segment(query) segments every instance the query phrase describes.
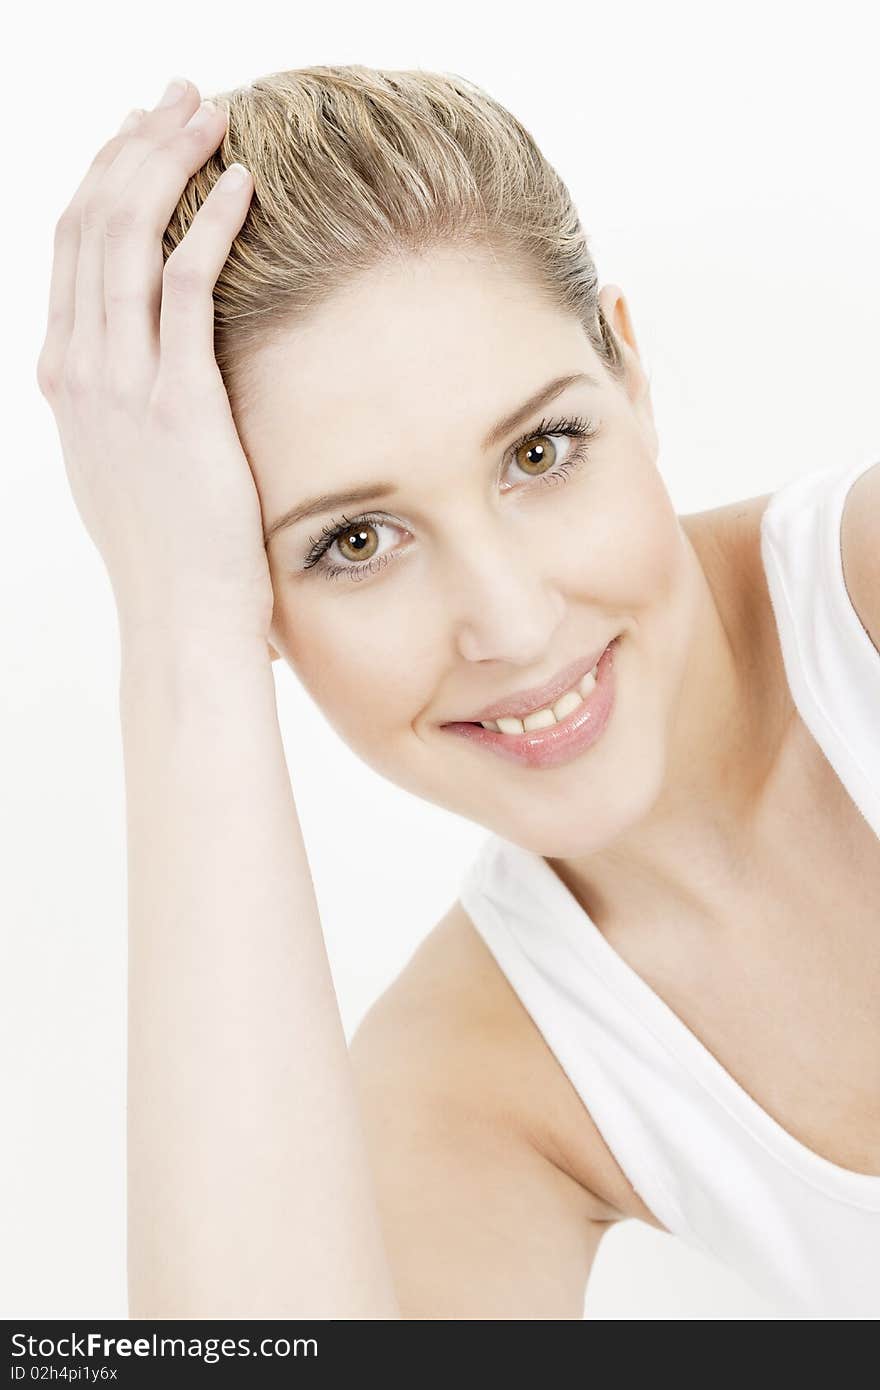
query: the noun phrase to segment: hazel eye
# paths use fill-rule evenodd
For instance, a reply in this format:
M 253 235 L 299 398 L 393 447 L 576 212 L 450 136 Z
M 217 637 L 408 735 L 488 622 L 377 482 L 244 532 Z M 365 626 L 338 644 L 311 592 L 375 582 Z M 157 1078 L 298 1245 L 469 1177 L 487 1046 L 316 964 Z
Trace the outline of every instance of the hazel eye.
M 405 526 L 376 514 L 369 513 L 355 518 L 344 517 L 323 527 L 319 538 L 308 537 L 310 547 L 301 565 L 302 570 L 319 572 L 329 579 L 345 576 L 351 580 L 362 580 L 374 575 L 401 552 L 386 540 L 389 532 L 408 533 Z M 505 452 L 505 464 L 514 462 L 522 475 L 548 485 L 563 483 L 588 456 L 587 443 L 597 435 L 598 427 L 587 419 L 563 417 L 558 419 L 542 419 L 530 433 L 523 436 Z M 561 453 L 557 440 L 566 439 L 568 448 Z M 510 491 L 510 485 L 502 482 L 501 492 Z M 333 563 L 336 557 L 343 563 Z
M 370 559 L 377 552 L 379 541 L 376 529 L 372 524 L 362 522 L 336 535 L 336 543 L 340 553 L 345 559 L 353 561 L 362 561 Z
M 557 456 L 556 446 L 549 434 L 534 436 L 516 449 L 513 456 L 518 468 L 531 476 L 537 476 L 545 472 L 555 464 Z

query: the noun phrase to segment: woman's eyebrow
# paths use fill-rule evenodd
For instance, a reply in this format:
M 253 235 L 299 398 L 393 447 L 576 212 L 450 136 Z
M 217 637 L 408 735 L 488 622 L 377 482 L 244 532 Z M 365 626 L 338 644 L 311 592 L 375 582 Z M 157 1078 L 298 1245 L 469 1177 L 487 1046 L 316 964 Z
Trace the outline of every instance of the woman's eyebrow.
M 488 451 L 504 437 L 515 429 L 537 410 L 557 397 L 570 385 L 576 382 L 585 383 L 600 389 L 600 382 L 588 372 L 577 372 L 555 378 L 549 382 L 525 402 L 495 424 L 484 439 L 482 447 L 484 451 Z
M 381 483 L 369 484 L 353 489 L 319 495 L 291 509 L 276 520 L 268 529 L 264 535 L 264 545 L 280 529 L 310 517 L 353 503 L 369 502 L 377 498 L 389 496 L 397 490 L 393 483 Z
M 264 534 L 264 544 L 282 528 L 313 516 L 353 504 L 364 503 L 392 495 L 397 489 L 394 483 L 378 482 L 334 493 L 324 493 L 295 506 L 276 519 Z M 577 382 L 585 383 L 600 389 L 600 382 L 588 372 L 577 372 L 555 378 L 543 386 L 526 401 L 496 423 L 485 437 L 482 447 L 486 452 L 536 411 L 557 397 L 569 386 Z

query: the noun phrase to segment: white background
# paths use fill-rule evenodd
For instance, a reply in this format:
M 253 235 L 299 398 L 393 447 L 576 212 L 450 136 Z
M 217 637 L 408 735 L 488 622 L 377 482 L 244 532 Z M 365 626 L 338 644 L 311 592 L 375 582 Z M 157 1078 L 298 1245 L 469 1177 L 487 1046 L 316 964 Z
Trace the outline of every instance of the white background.
M 207 94 L 282 68 L 329 62 L 451 70 L 475 80 L 522 119 L 574 192 L 601 277 L 625 287 L 652 386 L 664 478 L 680 514 L 767 492 L 808 469 L 880 455 L 877 334 L 880 318 L 877 55 L 867 4 L 582 3 L 570 5 L 284 6 L 217 2 L 209 5 L 17 7 L 5 97 L 3 461 L 0 490 L 3 668 L 0 683 L 0 881 L 3 1111 L 0 1316 L 30 1318 L 125 1317 L 125 839 L 116 619 L 108 580 L 69 494 L 53 416 L 36 387 L 35 366 L 44 333 L 54 225 L 98 148 L 132 106 L 153 106 L 169 78 L 180 71 Z M 449 904 L 485 830 L 413 798 L 360 765 L 329 728 L 284 664 L 274 665 L 281 720 L 347 1034 Z M 605 1238 L 587 1291 L 588 1318 L 762 1318 L 776 1315 L 734 1277 L 667 1236 L 628 1221 Z

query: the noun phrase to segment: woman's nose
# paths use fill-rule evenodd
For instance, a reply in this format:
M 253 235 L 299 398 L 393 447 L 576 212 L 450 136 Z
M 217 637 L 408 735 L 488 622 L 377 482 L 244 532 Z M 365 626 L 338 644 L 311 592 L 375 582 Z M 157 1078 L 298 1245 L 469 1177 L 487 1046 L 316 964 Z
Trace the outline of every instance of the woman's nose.
M 525 665 L 533 663 L 546 653 L 565 611 L 565 601 L 552 576 L 552 568 L 546 555 L 511 550 L 508 545 L 482 546 L 478 556 L 456 557 L 456 576 L 451 586 L 453 601 L 452 611 L 457 647 L 467 661 L 502 661 Z

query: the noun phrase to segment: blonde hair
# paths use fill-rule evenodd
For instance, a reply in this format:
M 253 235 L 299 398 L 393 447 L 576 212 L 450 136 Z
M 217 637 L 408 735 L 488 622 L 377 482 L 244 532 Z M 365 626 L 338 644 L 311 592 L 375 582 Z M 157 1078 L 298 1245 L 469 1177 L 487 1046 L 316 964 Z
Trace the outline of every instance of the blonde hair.
M 228 126 L 221 145 L 188 182 L 162 240 L 165 259 L 180 242 L 219 175 L 233 160 L 243 163 L 255 179 L 250 208 L 213 290 L 215 356 L 233 406 L 246 394 L 249 364 L 272 334 L 307 316 L 361 272 L 388 260 L 451 243 L 482 245 L 528 274 L 558 308 L 576 316 L 610 375 L 620 381 L 624 370 L 619 345 L 598 303 L 598 279 L 586 236 L 568 190 L 519 120 L 479 87 L 454 73 L 319 65 L 267 74 L 244 87 L 212 96 L 228 112 Z

